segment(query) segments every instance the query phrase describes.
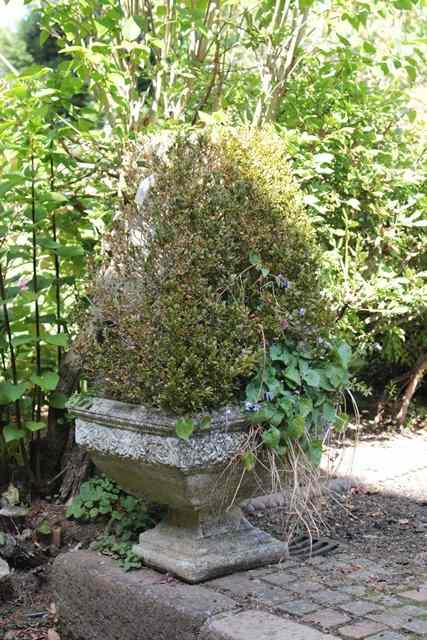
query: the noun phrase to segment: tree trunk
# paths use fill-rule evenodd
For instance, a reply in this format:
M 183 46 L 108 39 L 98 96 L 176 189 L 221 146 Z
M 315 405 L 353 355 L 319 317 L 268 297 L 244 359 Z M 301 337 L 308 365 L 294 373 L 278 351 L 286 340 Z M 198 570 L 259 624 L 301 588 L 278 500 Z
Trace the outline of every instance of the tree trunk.
M 64 502 L 70 501 L 75 496 L 79 493 L 81 484 L 90 477 L 93 469 L 93 465 L 87 453 L 75 445 L 75 430 L 73 426 L 68 433 L 68 440 L 64 454 L 62 458 L 61 467 L 65 471 L 59 492 L 60 499 Z
M 423 354 L 417 361 L 410 375 L 409 381 L 405 389 L 400 406 L 399 410 L 396 416 L 397 421 L 401 426 L 405 422 L 409 406 L 413 396 L 418 386 L 422 379 L 427 368 L 427 354 Z
M 69 439 L 70 424 L 66 419 L 66 410 L 49 407 L 47 436 L 43 467 L 45 473 L 47 478 L 52 478 L 60 471 L 61 463 L 67 443 Z M 62 360 L 61 368 L 59 373 L 60 377 L 56 390 L 57 393 L 61 393 L 68 397 L 77 389 L 82 366 L 82 362 L 80 354 L 72 346 Z

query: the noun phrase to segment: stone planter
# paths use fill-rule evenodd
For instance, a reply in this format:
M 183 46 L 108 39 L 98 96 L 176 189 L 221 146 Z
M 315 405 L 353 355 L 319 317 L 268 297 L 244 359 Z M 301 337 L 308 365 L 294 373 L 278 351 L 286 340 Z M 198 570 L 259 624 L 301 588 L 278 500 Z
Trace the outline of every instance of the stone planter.
M 237 502 L 256 493 L 258 473 L 244 472 L 237 458 L 247 436 L 247 422 L 236 407 L 210 414 L 211 422 L 207 428 L 197 429 L 188 442 L 178 438 L 175 431 L 176 418 L 158 411 L 149 411 L 143 406 L 96 398 L 91 398 L 69 408 L 76 417 L 76 439 L 79 445 L 87 449 L 98 469 L 114 479 L 128 492 L 168 506 L 168 513 L 164 520 L 153 529 L 141 534 L 139 543 L 133 550 L 143 557 L 145 564 L 173 574 L 191 583 L 195 583 L 229 573 L 280 561 L 287 556 L 287 545 L 251 525 L 243 516 Z

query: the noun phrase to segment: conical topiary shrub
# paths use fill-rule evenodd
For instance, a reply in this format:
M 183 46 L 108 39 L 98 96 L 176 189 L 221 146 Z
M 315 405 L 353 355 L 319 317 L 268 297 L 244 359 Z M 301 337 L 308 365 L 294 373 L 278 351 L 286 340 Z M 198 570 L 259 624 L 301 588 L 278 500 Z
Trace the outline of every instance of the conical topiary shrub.
M 171 136 L 157 146 L 151 142 L 134 146 L 127 159 L 126 196 L 128 204 L 116 220 L 114 230 L 109 240 L 108 275 L 97 278 L 91 291 L 96 327 L 86 341 L 86 373 L 99 395 L 132 403 L 142 403 L 180 414 L 216 408 L 243 398 L 244 385 L 262 359 L 266 345 L 284 334 L 303 337 L 327 321 L 327 313 L 319 291 L 318 248 L 297 185 L 293 179 L 281 139 L 272 131 L 222 128 Z M 143 175 L 150 177 L 148 192 L 140 211 L 134 201 L 137 188 Z

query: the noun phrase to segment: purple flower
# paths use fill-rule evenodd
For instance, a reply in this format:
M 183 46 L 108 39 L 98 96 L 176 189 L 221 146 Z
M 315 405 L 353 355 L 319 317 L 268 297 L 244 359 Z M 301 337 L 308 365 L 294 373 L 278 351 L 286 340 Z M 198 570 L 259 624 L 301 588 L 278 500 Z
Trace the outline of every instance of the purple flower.
M 261 407 L 259 403 L 253 403 L 249 401 L 246 401 L 245 404 L 245 410 L 248 412 L 256 412 L 260 410 L 262 408 Z
M 301 318 L 305 316 L 305 308 L 300 308 L 298 312 L 298 313 Z
M 264 395 L 266 400 L 271 402 L 273 399 L 273 393 L 270 391 L 266 391 Z
M 284 319 L 283 319 L 280 324 L 281 324 L 282 329 L 286 330 L 289 326 L 289 324 L 288 320 Z
M 276 277 L 276 281 L 279 287 L 286 289 L 288 289 L 290 285 L 290 283 L 288 279 L 284 276 L 282 274 L 278 274 Z

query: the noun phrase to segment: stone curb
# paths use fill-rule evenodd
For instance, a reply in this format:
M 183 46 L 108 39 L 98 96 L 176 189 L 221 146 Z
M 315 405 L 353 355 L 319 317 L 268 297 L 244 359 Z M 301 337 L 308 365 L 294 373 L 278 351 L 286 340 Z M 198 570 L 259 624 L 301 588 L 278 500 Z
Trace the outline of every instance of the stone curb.
M 149 640 L 197 640 L 200 629 L 208 619 L 221 613 L 237 610 L 239 606 L 234 600 L 200 585 L 187 585 L 146 568 L 137 571 L 126 573 L 110 559 L 93 552 L 79 551 L 63 554 L 55 560 L 52 572 L 53 588 L 56 596 L 62 640 Z
M 62 640 L 158 640 L 336 640 L 336 637 L 308 626 L 268 612 L 262 609 L 243 610 L 241 605 L 230 597 L 204 585 L 188 585 L 146 568 L 134 572 L 126 573 L 111 559 L 92 552 L 80 551 L 62 554 L 54 562 L 52 576 Z

